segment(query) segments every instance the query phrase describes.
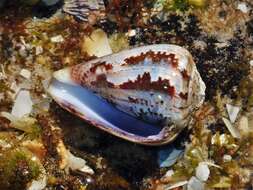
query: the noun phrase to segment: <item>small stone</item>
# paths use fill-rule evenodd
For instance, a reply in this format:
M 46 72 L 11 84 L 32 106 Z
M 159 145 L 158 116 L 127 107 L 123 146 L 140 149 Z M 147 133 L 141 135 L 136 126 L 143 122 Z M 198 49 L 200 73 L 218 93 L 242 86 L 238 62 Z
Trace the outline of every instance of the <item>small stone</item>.
M 20 72 L 20 75 L 27 79 L 30 79 L 31 75 L 31 72 L 30 71 L 26 69 L 22 69 Z
M 74 156 L 70 151 L 67 151 L 68 156 L 69 166 L 72 170 L 78 170 L 85 173 L 92 174 L 90 175 L 94 174 L 94 172 L 87 164 L 85 160 L 79 157 Z
M 198 179 L 194 176 L 192 176 L 187 185 L 187 190 L 204 190 L 204 184 Z
M 64 37 L 63 39 L 62 35 L 56 35 L 58 36 L 51 37 L 50 41 L 51 39 L 51 42 L 56 43 L 64 42 Z
M 196 170 L 196 176 L 199 180 L 203 181 L 207 181 L 208 178 L 210 174 L 210 172 L 209 168 L 207 164 L 203 162 L 200 162 L 197 167 Z

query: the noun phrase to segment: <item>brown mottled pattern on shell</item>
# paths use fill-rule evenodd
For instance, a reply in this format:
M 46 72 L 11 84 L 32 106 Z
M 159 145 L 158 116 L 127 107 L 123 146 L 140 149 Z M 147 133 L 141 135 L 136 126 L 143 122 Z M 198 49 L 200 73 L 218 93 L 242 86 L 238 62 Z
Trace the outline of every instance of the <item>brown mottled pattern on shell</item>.
M 105 74 L 101 74 L 97 76 L 95 81 L 91 81 L 91 85 L 96 87 L 99 88 L 97 87 L 110 88 L 115 88 L 115 85 L 114 84 L 109 82 L 107 79 L 106 75 Z
M 175 54 L 171 53 L 170 54 L 166 54 L 166 52 L 161 53 L 159 50 L 159 52 L 155 52 L 151 50 L 145 53 L 141 53 L 140 55 L 134 56 L 127 58 L 124 61 L 127 63 L 124 65 L 132 65 L 137 64 L 145 60 L 145 58 L 149 58 L 154 62 L 152 63 L 157 63 L 163 60 L 171 64 L 175 67 L 179 66 L 178 65 L 178 60 L 175 56 Z
M 139 74 L 135 81 L 133 81 L 129 80 L 129 81 L 119 85 L 119 88 L 124 89 L 144 90 L 154 90 L 159 92 L 163 92 L 170 95 L 172 98 L 175 94 L 175 87 L 171 85 L 169 80 L 165 79 L 161 79 L 161 77 L 156 81 L 151 81 L 151 77 L 149 72 L 145 72 L 141 77 Z
M 81 84 L 85 82 L 86 74 L 87 73 L 81 73 L 82 71 L 82 65 L 76 65 L 72 67 L 71 66 L 70 75 L 72 80 L 79 84 Z
M 99 68 L 103 68 L 107 71 L 112 69 L 113 68 L 112 64 L 108 64 L 110 63 L 106 64 L 106 62 L 98 62 L 94 64 L 95 65 L 90 68 L 90 70 L 89 68 L 90 72 L 95 73 L 98 67 Z
M 190 78 L 189 74 L 188 74 L 186 69 L 185 68 L 182 72 L 181 70 L 181 73 L 184 79 L 189 80 Z
M 175 91 L 175 87 L 171 85 L 169 79 L 161 79 L 161 77 L 156 81 L 151 81 L 151 75 L 149 72 L 145 72 L 142 76 L 138 75 L 134 81 L 130 80 L 119 85 L 115 85 L 107 80 L 106 74 L 101 74 L 97 75 L 95 80 L 90 83 L 93 86 L 97 88 L 100 87 L 108 88 L 112 88 L 142 90 L 152 90 L 165 93 L 171 96 L 171 97 L 175 96 L 176 92 Z M 71 78 L 80 85 L 87 86 L 86 79 L 89 74 L 89 72 L 95 74 L 96 70 L 99 68 L 105 69 L 106 72 L 112 70 L 113 68 L 112 64 L 106 63 L 105 61 L 101 62 L 97 61 L 99 62 L 93 63 L 93 66 L 86 70 L 83 69 L 83 65 L 77 65 L 71 68 Z M 147 57 L 151 58 L 153 61 L 157 62 L 165 59 L 173 61 L 171 62 L 176 62 L 175 54 L 166 55 L 166 53 L 160 53 L 162 52 L 154 53 L 153 51 L 149 51 L 146 53 L 141 53 L 141 55 L 124 59 L 130 64 L 137 64 L 137 62 L 133 62 L 133 60 L 138 61 L 138 62 L 143 61 Z M 185 69 L 179 73 L 181 73 L 184 79 L 188 80 L 191 78 Z M 180 92 L 179 97 L 185 100 L 187 99 L 187 93 Z
M 180 92 L 179 95 L 181 98 L 187 100 L 188 96 L 188 93 L 186 93 Z

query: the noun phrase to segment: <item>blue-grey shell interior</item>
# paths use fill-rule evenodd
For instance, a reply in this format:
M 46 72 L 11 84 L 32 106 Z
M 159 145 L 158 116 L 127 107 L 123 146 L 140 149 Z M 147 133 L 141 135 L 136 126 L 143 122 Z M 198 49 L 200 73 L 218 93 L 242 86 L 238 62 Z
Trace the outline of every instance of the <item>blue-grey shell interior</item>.
M 82 113 L 85 113 L 85 117 L 83 118 L 91 122 L 95 120 L 97 124 L 101 123 L 101 127 L 110 128 L 107 130 L 116 130 L 123 133 L 129 133 L 128 135 L 134 134 L 137 138 L 147 137 L 151 136 L 158 135 L 163 128 L 160 126 L 154 125 L 144 122 L 121 111 L 113 106 L 112 104 L 97 96 L 94 96 L 94 93 L 89 90 L 85 88 L 81 88 L 78 86 L 64 83 L 54 80 L 51 84 L 51 90 L 50 92 L 57 102 L 65 108 L 75 108 L 75 112 L 78 112 L 82 118 Z M 69 100 L 71 97 L 71 105 L 69 105 Z M 60 97 L 58 96 L 59 92 L 61 95 Z M 74 110 L 68 110 L 73 111 Z

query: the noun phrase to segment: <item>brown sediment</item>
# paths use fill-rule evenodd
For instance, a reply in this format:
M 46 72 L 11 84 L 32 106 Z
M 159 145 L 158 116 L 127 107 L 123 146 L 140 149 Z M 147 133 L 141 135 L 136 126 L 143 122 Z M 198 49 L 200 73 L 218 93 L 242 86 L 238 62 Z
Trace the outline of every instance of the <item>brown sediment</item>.
M 80 64 L 81 65 L 76 65 L 71 68 L 70 71 L 70 75 L 72 80 L 79 84 L 82 84 L 84 82 L 87 75 L 84 73 L 83 72 L 82 75 L 80 71 L 82 70 L 82 65 Z
M 58 130 L 53 130 L 54 126 L 53 128 L 54 122 L 53 124 L 51 119 L 51 122 L 47 117 L 43 115 L 39 115 L 37 118 L 38 122 L 42 128 L 42 140 L 43 144 L 45 147 L 47 152 L 46 153 L 46 154 L 58 159 L 59 154 L 58 156 L 57 148 L 59 141 L 62 137 L 62 135 L 60 131 Z
M 170 64 L 171 64 L 175 67 L 179 66 L 178 65 L 178 60 L 175 56 L 175 54 L 171 53 L 170 54 L 166 54 L 166 52 L 161 53 L 160 51 L 158 52 L 157 53 L 151 50 L 145 53 L 142 52 L 140 55 L 134 56 L 127 58 L 124 60 L 126 64 L 124 65 L 134 65 L 140 63 L 138 62 L 142 62 L 147 58 L 151 59 L 154 62 L 152 63 L 157 63 L 163 60 Z

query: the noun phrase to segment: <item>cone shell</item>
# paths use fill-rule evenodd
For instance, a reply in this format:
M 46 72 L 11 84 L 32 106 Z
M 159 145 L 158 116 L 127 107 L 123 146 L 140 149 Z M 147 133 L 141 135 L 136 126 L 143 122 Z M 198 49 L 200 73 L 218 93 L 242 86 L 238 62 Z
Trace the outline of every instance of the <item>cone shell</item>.
M 160 44 L 158 45 L 150 45 L 123 51 L 119 53 L 113 54 L 58 71 L 54 75 L 55 79 L 49 89 L 49 92 L 60 105 L 83 118 L 98 127 L 115 135 L 134 142 L 153 145 L 162 144 L 172 141 L 183 128 L 187 126 L 192 117 L 192 113 L 203 103 L 205 94 L 205 86 L 197 70 L 191 55 L 186 49 L 175 45 Z M 89 109 L 101 118 L 95 118 L 93 114 L 83 110 L 83 107 L 87 106 L 87 101 L 93 98 L 97 99 Z M 90 94 L 84 98 L 84 91 Z M 64 98 L 61 90 L 65 90 Z M 103 107 L 105 103 L 110 109 Z M 74 99 L 78 99 L 79 103 L 75 102 Z M 106 110 L 104 114 L 102 109 Z M 77 88 L 79 92 L 76 94 Z

